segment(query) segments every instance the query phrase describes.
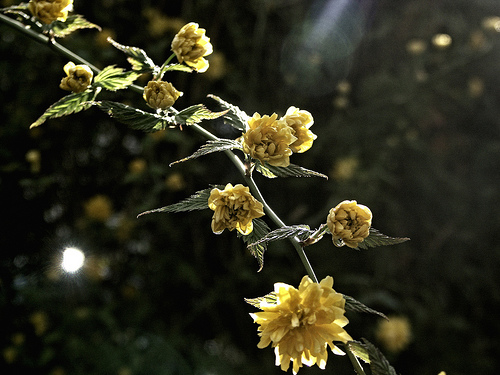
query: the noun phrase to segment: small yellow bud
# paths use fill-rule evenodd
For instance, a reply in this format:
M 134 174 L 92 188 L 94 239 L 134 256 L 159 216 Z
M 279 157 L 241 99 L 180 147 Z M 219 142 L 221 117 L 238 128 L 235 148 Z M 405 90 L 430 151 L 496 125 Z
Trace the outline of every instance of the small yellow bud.
M 62 79 L 59 87 L 64 90 L 73 92 L 77 93 L 85 91 L 91 83 L 93 78 L 93 73 L 91 69 L 86 65 L 76 65 L 72 62 L 68 62 L 63 68 L 67 76 Z
M 156 109 L 160 109 L 164 110 L 172 106 L 179 97 L 183 95 L 183 93 L 175 89 L 175 88 L 170 82 L 152 80 L 148 82 L 147 86 L 144 88 L 144 92 L 143 97 L 146 102 L 151 108 Z

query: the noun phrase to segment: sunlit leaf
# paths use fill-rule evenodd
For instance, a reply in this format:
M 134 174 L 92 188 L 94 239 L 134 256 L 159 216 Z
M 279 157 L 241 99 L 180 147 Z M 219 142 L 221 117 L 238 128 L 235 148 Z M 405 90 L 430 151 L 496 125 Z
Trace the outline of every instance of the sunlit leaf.
M 131 65 L 133 70 L 140 73 L 151 72 L 155 70 L 155 65 L 153 61 L 147 54 L 144 50 L 137 47 L 127 46 L 121 44 L 108 37 L 108 42 L 112 44 L 114 47 L 123 52 L 128 56 L 127 60 Z
M 124 69 L 116 67 L 112 65 L 104 68 L 94 79 L 94 85 L 102 87 L 108 90 L 114 91 L 127 88 L 134 83 L 133 82 L 142 74 L 134 71 L 125 71 Z
M 61 117 L 82 111 L 91 107 L 92 103 L 91 103 L 95 98 L 100 90 L 89 90 L 91 89 L 78 93 L 72 93 L 62 98 L 47 109 L 42 116 L 39 117 L 35 122 L 31 124 L 30 128 L 38 127 L 48 119 Z
M 253 231 L 248 235 L 243 235 L 241 236 L 243 240 L 246 244 L 250 244 L 248 248 L 251 254 L 257 259 L 259 266 L 258 273 L 262 270 L 264 263 L 264 254 L 267 249 L 267 243 L 265 242 L 254 244 L 269 233 L 270 229 L 264 220 L 258 218 L 252 220 L 253 224 Z
M 285 167 L 279 167 L 270 165 L 267 163 L 263 164 L 259 161 L 256 161 L 255 169 L 259 172 L 264 176 L 269 178 L 282 177 L 321 177 L 327 179 L 329 178 L 321 173 L 304 168 L 294 164 L 290 164 L 289 166 Z
M 359 244 L 357 248 L 360 249 L 367 249 L 373 247 L 391 245 L 397 244 L 405 242 L 410 239 L 406 237 L 397 237 L 395 238 L 387 236 L 381 233 L 377 230 L 373 228 L 370 228 L 368 237 L 364 239 L 364 241 Z
M 198 104 L 189 107 L 179 112 L 175 116 L 175 120 L 177 124 L 187 125 L 191 125 L 196 124 L 204 120 L 211 119 L 215 119 L 224 115 L 226 111 L 218 112 L 212 112 L 202 104 Z
M 222 109 L 227 111 L 224 116 L 225 123 L 230 125 L 238 130 L 242 131 L 242 132 L 246 130 L 246 123 L 250 117 L 243 111 L 238 107 L 232 104 L 225 101 L 219 97 L 211 94 L 207 96 L 213 99 L 218 102 Z
M 98 108 L 107 113 L 111 117 L 122 123 L 127 125 L 134 129 L 148 132 L 152 132 L 165 129 L 170 125 L 169 119 L 154 113 L 146 112 L 118 102 L 106 101 L 98 101 L 91 104 L 98 106 Z
M 370 363 L 370 360 L 369 355 L 367 350 L 362 343 L 361 343 L 357 341 L 350 341 L 343 345 L 345 345 L 347 350 L 350 350 L 354 355 L 362 360 L 366 363 Z
M 370 367 L 372 375 L 397 375 L 395 370 L 390 364 L 380 350 L 367 340 L 363 338 L 363 344 L 369 356 L 370 362 Z
M 225 139 L 221 139 L 214 141 L 210 140 L 205 144 L 201 146 L 198 150 L 191 155 L 187 157 L 169 164 L 171 166 L 178 163 L 197 158 L 211 153 L 218 152 L 235 149 L 241 149 L 241 144 L 235 140 Z
M 88 21 L 81 15 L 77 14 L 74 14 L 67 17 L 66 21 L 56 21 L 52 22 L 50 26 L 54 36 L 59 38 L 64 37 L 79 29 L 95 28 L 101 31 L 101 27 L 97 25 Z
M 249 304 L 255 307 L 260 309 L 261 302 L 265 301 L 267 303 L 272 304 L 276 304 L 277 302 L 277 293 L 275 292 L 270 292 L 264 296 L 255 298 L 247 298 L 243 299 Z
M 365 305 L 352 297 L 345 295 L 343 295 L 345 300 L 346 301 L 345 306 L 346 311 L 350 311 L 374 314 L 384 318 L 384 319 L 388 319 L 386 315 Z
M 292 237 L 297 237 L 301 240 L 306 240 L 314 232 L 306 225 L 294 225 L 292 226 L 285 226 L 272 231 L 268 233 L 257 241 L 252 243 L 250 243 L 249 247 L 258 245 L 262 243 L 267 243 L 273 241 L 280 240 Z
M 185 212 L 190 211 L 208 209 L 208 201 L 211 191 L 215 188 L 223 189 L 223 186 L 216 185 L 216 186 L 199 191 L 182 201 L 174 204 L 151 210 L 149 210 L 139 214 L 138 217 L 148 214 L 155 213 L 165 212 L 172 213 Z

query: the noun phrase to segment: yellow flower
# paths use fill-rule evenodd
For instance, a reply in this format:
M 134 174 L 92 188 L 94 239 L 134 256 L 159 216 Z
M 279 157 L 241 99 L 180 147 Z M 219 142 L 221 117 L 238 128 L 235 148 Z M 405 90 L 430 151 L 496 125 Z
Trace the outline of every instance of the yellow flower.
M 288 126 L 287 122 L 281 119 L 277 121 L 277 113 L 270 116 L 266 115 L 262 117 L 257 112 L 248 121 L 247 131 L 243 135 L 242 147 L 244 152 L 250 155 L 252 158 L 260 160 L 262 163 L 266 162 L 274 166 L 287 167 L 290 163 L 289 158 L 293 150 L 289 146 L 299 139 L 293 135 L 294 131 L 292 127 Z
M 86 65 L 76 65 L 72 62 L 68 62 L 63 68 L 67 76 L 62 79 L 59 87 L 64 90 L 71 91 L 77 93 L 85 91 L 92 81 L 93 73 L 91 69 Z
M 287 111 L 285 115 L 282 119 L 294 130 L 294 136 L 298 139 L 290 145 L 290 149 L 295 153 L 303 153 L 312 147 L 313 141 L 318 137 L 308 129 L 315 123 L 310 112 L 291 106 Z
M 103 195 L 96 195 L 88 200 L 84 205 L 85 213 L 88 218 L 98 221 L 103 222 L 107 221 L 112 214 L 113 213 L 113 209 L 111 201 L 107 196 Z
M 258 218 L 264 215 L 263 207 L 262 203 L 256 200 L 251 194 L 248 187 L 238 184 L 233 187 L 229 182 L 223 191 L 217 188 L 212 189 L 208 202 L 209 208 L 215 211 L 212 220 L 211 226 L 214 233 L 218 234 L 227 229 L 231 231 L 235 229 L 243 235 L 247 235 L 253 231 L 253 219 Z
M 347 245 L 348 247 L 355 248 L 369 235 L 369 230 L 371 226 L 372 214 L 369 208 L 354 201 L 345 200 L 337 205 L 336 207 L 331 209 L 327 218 L 327 225 L 333 237 L 333 243 L 337 246 Z
M 213 47 L 209 39 L 205 34 L 205 29 L 199 27 L 198 23 L 190 22 L 181 28 L 172 41 L 171 48 L 180 63 L 184 62 L 196 71 L 201 73 L 206 71 L 209 66 L 209 62 L 203 57 L 213 53 Z
M 378 325 L 376 332 L 376 339 L 389 351 L 395 353 L 402 351 L 407 347 L 411 339 L 411 328 L 410 323 L 407 318 L 394 316 L 389 318 L 389 320 L 382 320 Z
M 28 8 L 32 15 L 39 19 L 42 23 L 49 24 L 52 22 L 57 20 L 62 21 L 66 21 L 68 14 L 68 12 L 73 10 L 73 0 L 30 0 L 28 4 Z
M 282 283 L 276 283 L 274 289 L 277 299 L 274 304 L 263 300 L 260 305 L 261 312 L 250 314 L 256 323 L 260 325 L 258 329 L 261 338 L 258 347 L 263 348 L 271 344 L 275 349 L 276 365 L 281 365 L 282 371 L 287 371 L 292 360 L 293 364 L 293 374 L 297 373 L 302 364 L 309 366 L 316 364 L 324 370 L 328 356 L 327 347 L 328 345 L 334 354 L 341 355 L 345 354 L 333 343 L 339 341 L 345 343 L 353 339 L 343 328 L 349 322 L 345 315 L 345 298 L 333 289 L 333 278 L 329 276 L 323 279 L 319 284 L 312 281 L 308 276 L 304 276 L 298 288 Z
M 175 89 L 173 85 L 169 82 L 152 80 L 148 82 L 148 83 L 144 90 L 143 98 L 151 108 L 164 110 L 172 106 L 179 97 L 183 95 L 183 93 Z

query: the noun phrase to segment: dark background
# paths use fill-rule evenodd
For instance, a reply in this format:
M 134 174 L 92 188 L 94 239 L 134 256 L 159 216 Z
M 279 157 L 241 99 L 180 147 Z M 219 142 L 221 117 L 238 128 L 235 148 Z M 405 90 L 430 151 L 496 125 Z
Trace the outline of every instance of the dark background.
M 176 104 L 177 109 L 202 102 L 212 105 L 205 95 L 216 94 L 249 113 L 283 114 L 290 105 L 311 111 L 316 122 L 311 130 L 319 136 L 310 151 L 292 157 L 292 162 L 328 175 L 330 179 L 256 179 L 269 203 L 287 224 L 307 224 L 315 228 L 325 221 L 328 210 L 343 199 L 353 199 L 372 208 L 373 226 L 388 235 L 411 237 L 411 242 L 359 252 L 333 246 L 328 238 L 306 250 L 318 277 L 333 275 L 336 289 L 385 313 L 406 316 L 412 324 L 412 342 L 400 353 L 384 352 L 399 374 L 495 374 L 499 373 L 500 239 L 499 189 L 500 153 L 499 87 L 500 33 L 483 20 L 500 14 L 498 0 L 361 0 L 145 1 L 111 0 L 89 4 L 75 0 L 75 11 L 102 27 L 104 31 L 82 30 L 60 42 L 101 68 L 111 63 L 128 69 L 124 55 L 102 41 L 110 34 L 120 43 L 143 48 L 158 65 L 170 55 L 170 41 L 181 26 L 193 20 L 206 29 L 214 48 L 210 69 L 204 74 L 169 73 L 166 78 L 185 94 Z M 273 242 L 265 255 L 265 267 L 257 274 L 258 264 L 232 232 L 214 236 L 210 229 L 211 211 L 136 217 L 137 213 L 176 202 L 211 184 L 241 183 L 241 178 L 222 153 L 168 167 L 169 163 L 191 154 L 204 141 L 187 127 L 152 135 L 128 129 L 95 109 L 45 123 L 32 131 L 28 126 L 65 93 L 58 88 L 66 59 L 1 23 L 0 28 L 0 219 L 0 344 L 2 373 L 53 374 L 279 374 L 272 348 L 257 349 L 256 326 L 248 314 L 256 310 L 242 300 L 267 294 L 279 280 L 296 286 L 305 273 L 292 246 L 286 242 Z M 365 337 L 376 344 L 375 328 L 380 318 L 350 312 L 347 330 L 356 340 Z M 77 274 L 67 275 L 59 270 L 60 253 L 69 245 L 81 248 L 87 256 L 87 266 Z M 113 208 L 105 220 L 98 220 L 85 210 L 85 204 L 98 194 L 107 197 Z M 331 355 L 326 370 L 303 368 L 300 374 L 352 373 L 348 359 Z M 103 95 L 145 109 L 142 99 L 135 93 L 121 92 Z M 215 121 L 203 125 L 222 137 L 237 137 Z M 452 43 L 443 47 L 432 42 L 435 35 L 445 33 Z

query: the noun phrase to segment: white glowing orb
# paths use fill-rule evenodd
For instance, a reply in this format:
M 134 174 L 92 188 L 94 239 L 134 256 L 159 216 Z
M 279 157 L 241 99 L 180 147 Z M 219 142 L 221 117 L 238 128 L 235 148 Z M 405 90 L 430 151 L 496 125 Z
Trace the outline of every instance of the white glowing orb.
M 83 265 L 85 260 L 85 256 L 83 252 L 76 248 L 72 247 L 68 247 L 63 251 L 62 260 L 61 266 L 63 270 L 69 273 L 73 273 L 79 270 Z

